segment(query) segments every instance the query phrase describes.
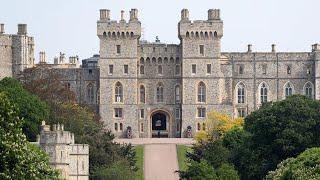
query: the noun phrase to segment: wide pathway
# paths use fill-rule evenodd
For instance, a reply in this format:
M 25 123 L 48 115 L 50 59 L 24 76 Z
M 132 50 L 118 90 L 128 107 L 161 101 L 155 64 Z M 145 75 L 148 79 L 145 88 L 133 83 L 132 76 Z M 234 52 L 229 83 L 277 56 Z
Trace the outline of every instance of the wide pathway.
M 176 145 L 174 144 L 147 144 L 145 145 L 144 146 L 144 174 L 145 180 L 178 180 L 179 178 L 178 174 L 174 171 L 178 170 L 178 166 L 176 149 Z
M 136 145 L 153 144 L 176 144 L 191 145 L 196 142 L 191 138 L 138 138 L 128 139 L 124 138 L 122 139 L 115 139 L 114 141 L 118 143 L 123 144 L 123 143 L 127 144 L 131 143 L 132 145 Z

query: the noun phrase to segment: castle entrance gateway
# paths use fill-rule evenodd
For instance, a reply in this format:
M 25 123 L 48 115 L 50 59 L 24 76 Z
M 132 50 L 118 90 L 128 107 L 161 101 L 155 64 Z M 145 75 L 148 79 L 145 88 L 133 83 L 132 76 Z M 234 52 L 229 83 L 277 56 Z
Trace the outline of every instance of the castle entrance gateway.
M 167 112 L 160 110 L 159 110 L 152 112 L 150 118 L 151 126 L 151 137 L 156 138 L 160 138 L 169 137 L 170 133 L 170 116 Z

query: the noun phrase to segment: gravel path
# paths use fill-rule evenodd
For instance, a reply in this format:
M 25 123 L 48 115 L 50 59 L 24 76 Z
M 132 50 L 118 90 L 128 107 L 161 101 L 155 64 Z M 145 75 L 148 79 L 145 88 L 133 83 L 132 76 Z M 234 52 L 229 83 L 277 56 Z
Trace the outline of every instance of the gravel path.
M 176 150 L 176 145 L 174 144 L 148 144 L 144 145 L 144 174 L 145 180 L 178 180 L 179 178 L 178 174 L 174 172 L 174 171 L 178 170 L 178 166 Z

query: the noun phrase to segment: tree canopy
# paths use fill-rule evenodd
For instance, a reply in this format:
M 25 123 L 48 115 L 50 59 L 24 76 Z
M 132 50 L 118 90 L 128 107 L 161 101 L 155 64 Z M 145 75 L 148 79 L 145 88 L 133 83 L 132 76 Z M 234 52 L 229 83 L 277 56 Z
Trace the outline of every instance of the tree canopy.
M 34 145 L 30 144 L 23 133 L 21 128 L 23 124 L 24 119 L 19 117 L 19 114 L 15 105 L 11 103 L 7 97 L 4 93 L 0 93 L 0 158 L 0 179 L 58 179 L 59 175 L 57 171 L 51 169 L 48 163 L 49 159 L 45 152 L 44 152 Z

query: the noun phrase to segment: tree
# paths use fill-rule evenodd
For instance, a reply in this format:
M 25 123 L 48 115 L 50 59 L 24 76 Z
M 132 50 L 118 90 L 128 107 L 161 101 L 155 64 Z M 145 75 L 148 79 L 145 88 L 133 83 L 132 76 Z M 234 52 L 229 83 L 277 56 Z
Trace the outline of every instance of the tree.
M 320 142 L 319 135 L 320 137 L 320 102 L 300 95 L 294 95 L 280 102 L 268 103 L 263 106 L 258 110 L 253 112 L 245 118 L 245 122 L 244 129 L 250 133 L 251 133 L 251 138 L 246 144 L 246 160 L 243 160 L 241 167 L 242 172 L 249 172 L 252 173 L 246 176 L 247 179 L 261 179 L 266 175 L 268 171 L 275 169 L 278 163 L 285 159 L 296 156 L 307 148 L 319 146 Z
M 58 172 L 51 169 L 48 163 L 49 159 L 47 155 L 41 150 L 28 142 L 25 135 L 23 133 L 21 128 L 23 124 L 23 119 L 19 117 L 19 114 L 16 107 L 10 102 L 8 97 L 4 93 L 0 93 L 0 158 L 0 179 L 58 179 Z
M 317 148 L 311 148 L 306 150 L 295 158 L 289 158 L 283 161 L 279 164 L 278 165 L 276 170 L 274 171 L 270 171 L 266 177 L 267 180 L 279 180 L 284 179 L 282 180 L 297 179 L 320 179 L 320 149 L 319 147 Z
M 95 169 L 93 171 L 92 176 L 91 174 L 92 179 L 97 180 L 132 180 L 134 176 L 134 172 L 130 170 L 130 164 L 125 160 L 120 160 L 115 162 L 109 166 L 104 166 L 98 167 Z
M 215 171 L 214 170 L 207 161 L 203 160 L 199 161 L 201 162 L 193 161 L 192 161 L 185 172 L 179 172 L 180 176 L 181 179 L 194 180 L 218 180 L 218 178 Z
M 20 118 L 20 119 L 24 119 L 22 126 L 23 132 L 26 136 L 29 141 L 35 141 L 38 133 L 39 135 L 39 129 L 42 120 L 48 119 L 49 113 L 49 109 L 46 103 L 40 100 L 37 96 L 33 95 L 23 88 L 23 86 L 16 79 L 10 78 L 5 78 L 0 81 L 0 92 L 5 93 L 11 102 L 17 106 L 17 112 Z

